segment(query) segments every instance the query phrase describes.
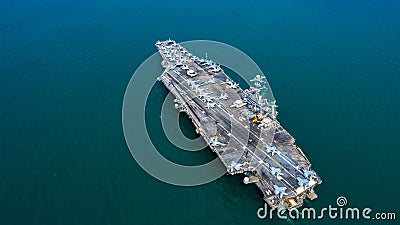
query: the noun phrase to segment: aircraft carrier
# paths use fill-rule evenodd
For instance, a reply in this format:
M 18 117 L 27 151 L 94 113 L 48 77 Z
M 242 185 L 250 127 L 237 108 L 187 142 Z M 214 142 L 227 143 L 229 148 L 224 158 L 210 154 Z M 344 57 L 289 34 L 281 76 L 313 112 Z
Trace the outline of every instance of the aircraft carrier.
M 302 206 L 304 198 L 314 199 L 318 196 L 314 192 L 314 187 L 322 182 L 320 178 L 311 168 L 311 163 L 299 147 L 295 144 L 295 140 L 280 124 L 276 119 L 277 115 L 277 106 L 275 100 L 265 98 L 262 92 L 269 91 L 266 78 L 261 75 L 255 75 L 252 86 L 246 90 L 241 89 L 238 84 L 225 74 L 221 66 L 207 59 L 200 58 L 192 54 L 182 46 L 171 39 L 164 41 L 157 41 L 156 46 L 163 59 L 162 66 L 166 69 L 159 78 L 165 86 L 175 97 L 175 108 L 188 114 L 196 128 L 196 132 L 202 136 L 226 167 L 227 173 L 231 175 L 244 173 L 243 184 L 255 183 L 263 194 L 263 199 L 273 208 L 290 209 Z

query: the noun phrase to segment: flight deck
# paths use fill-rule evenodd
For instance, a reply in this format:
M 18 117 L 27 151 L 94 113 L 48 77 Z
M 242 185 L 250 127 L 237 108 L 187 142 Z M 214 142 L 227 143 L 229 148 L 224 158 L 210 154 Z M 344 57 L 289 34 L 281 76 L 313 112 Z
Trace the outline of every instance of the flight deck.
M 311 163 L 300 148 L 295 144 L 295 140 L 280 124 L 277 120 L 276 101 L 264 98 L 260 93 L 268 87 L 265 76 L 257 75 L 252 79 L 253 85 L 245 91 L 225 73 L 220 65 L 210 60 L 197 57 L 173 40 L 157 41 L 156 46 L 163 59 L 162 64 L 165 70 L 159 78 L 170 92 L 175 96 L 175 108 L 188 114 L 196 128 L 196 132 L 202 136 L 226 167 L 227 173 L 232 175 L 241 173 L 245 175 L 243 180 L 245 184 L 255 183 L 263 194 L 263 198 L 272 208 L 296 208 L 302 206 L 304 198 L 314 199 L 318 196 L 314 193 L 314 187 L 322 182 L 320 178 L 311 168 Z

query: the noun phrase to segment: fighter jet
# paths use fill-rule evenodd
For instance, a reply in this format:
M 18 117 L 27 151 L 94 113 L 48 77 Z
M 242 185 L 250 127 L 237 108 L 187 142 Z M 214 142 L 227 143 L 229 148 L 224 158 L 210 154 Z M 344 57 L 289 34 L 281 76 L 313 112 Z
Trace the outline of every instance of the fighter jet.
M 227 100 L 229 98 L 227 94 L 225 93 L 221 93 L 220 97 L 218 98 L 220 99 Z
M 305 187 L 306 189 L 309 185 L 309 181 L 308 179 L 304 179 L 298 176 L 296 178 L 298 181 L 298 185 L 301 186 Z
M 230 88 L 234 89 L 238 88 L 238 84 L 236 83 L 232 83 L 230 86 Z
M 275 146 L 271 146 L 267 145 L 268 146 L 265 146 L 267 153 L 271 153 L 272 157 L 273 156 L 277 153 L 279 152 Z
M 207 109 L 214 108 L 216 104 L 215 102 L 207 102 L 207 106 L 205 107 L 209 108 Z
M 213 102 L 211 101 L 215 100 L 215 98 L 211 96 L 206 96 L 204 99 L 205 102 Z
M 209 144 L 213 147 L 216 147 L 221 146 L 222 147 L 227 145 L 218 141 L 218 137 L 215 138 L 213 138 Z
M 278 177 L 279 176 L 283 176 L 283 175 L 280 168 L 271 167 L 270 170 L 271 168 L 271 174 Z
M 281 198 L 285 195 L 289 195 L 286 193 L 286 189 L 288 188 L 284 187 L 280 187 L 276 185 L 272 185 L 274 186 L 274 193 L 275 195 L 279 195 L 280 199 Z
M 226 82 L 221 82 L 221 84 L 231 84 L 232 83 L 232 79 L 231 81 L 228 77 L 225 81 Z
M 240 168 L 244 165 L 241 163 L 235 163 L 233 160 L 230 165 L 230 170 L 232 171 L 234 169 L 238 171 L 242 169 Z
M 304 175 L 306 178 L 310 178 L 316 176 L 316 174 L 313 170 L 309 169 L 311 170 L 304 170 Z
M 238 84 L 227 78 L 226 81 L 221 83 L 221 84 L 225 84 L 229 85 L 229 87 L 234 89 L 239 87 Z

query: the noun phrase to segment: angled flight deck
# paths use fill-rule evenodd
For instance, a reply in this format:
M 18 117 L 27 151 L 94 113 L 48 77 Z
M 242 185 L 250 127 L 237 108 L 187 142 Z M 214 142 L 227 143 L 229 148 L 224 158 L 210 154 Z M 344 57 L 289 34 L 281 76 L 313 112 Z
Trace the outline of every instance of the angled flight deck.
M 320 178 L 311 168 L 311 164 L 300 148 L 295 144 L 295 140 L 280 124 L 276 119 L 277 114 L 275 100 L 264 99 L 260 92 L 268 86 L 265 76 L 257 75 L 252 81 L 254 85 L 246 90 L 242 90 L 239 85 L 229 78 L 218 64 L 206 59 L 202 59 L 194 55 L 173 40 L 158 41 L 156 45 L 163 59 L 162 64 L 166 69 L 159 78 L 170 92 L 175 96 L 175 108 L 187 113 L 196 127 L 196 132 L 200 133 L 225 166 L 228 174 L 245 173 L 244 184 L 255 183 L 262 192 L 264 200 L 273 208 L 293 208 L 300 207 L 306 197 L 313 199 L 317 197 L 313 190 L 316 185 L 322 182 Z

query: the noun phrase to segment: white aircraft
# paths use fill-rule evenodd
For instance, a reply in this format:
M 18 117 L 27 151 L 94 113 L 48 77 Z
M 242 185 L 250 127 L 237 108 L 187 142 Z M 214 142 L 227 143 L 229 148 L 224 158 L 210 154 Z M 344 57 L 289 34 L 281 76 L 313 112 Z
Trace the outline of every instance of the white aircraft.
M 247 104 L 248 103 L 246 103 L 241 100 L 237 100 L 229 107 L 233 108 L 234 107 L 238 108 L 242 107 Z
M 287 188 L 285 187 L 280 187 L 276 185 L 274 185 L 274 193 L 275 195 L 279 195 L 280 199 L 281 198 L 285 195 L 289 195 L 286 193 L 286 191 Z
M 208 109 L 213 108 L 215 107 L 216 103 L 214 102 L 215 103 L 211 102 L 207 102 L 207 106 L 206 106 Z
M 272 157 L 273 156 L 277 153 L 279 152 L 275 146 L 271 146 L 267 145 L 268 146 L 265 146 L 267 153 L 271 153 Z
M 246 116 L 247 118 L 251 119 L 255 117 L 256 115 L 251 111 L 247 109 L 243 109 L 242 111 L 241 109 L 242 114 Z
M 270 170 L 271 168 L 271 174 L 275 176 L 283 176 L 283 175 L 280 168 L 271 167 Z
M 218 141 L 218 137 L 215 138 L 213 138 L 209 144 L 213 147 L 216 147 L 221 146 L 222 147 L 227 145 Z
M 236 83 L 232 83 L 230 86 L 230 88 L 234 89 L 238 88 L 238 84 Z
M 240 168 L 244 165 L 241 163 L 235 163 L 233 160 L 230 165 L 230 171 L 234 170 L 233 169 L 238 171 L 242 169 Z
M 304 175 L 306 178 L 310 178 L 316 176 L 316 173 L 312 170 L 304 170 Z
M 297 176 L 296 178 L 298 181 L 298 185 L 301 186 L 305 187 L 305 188 L 309 187 L 309 181 L 308 179 L 304 179 Z
M 227 94 L 225 93 L 221 93 L 220 97 L 218 98 L 220 99 L 227 100 L 229 98 Z
M 229 85 L 229 87 L 234 89 L 239 87 L 238 84 L 227 78 L 226 81 L 221 83 L 221 84 L 225 84 Z

